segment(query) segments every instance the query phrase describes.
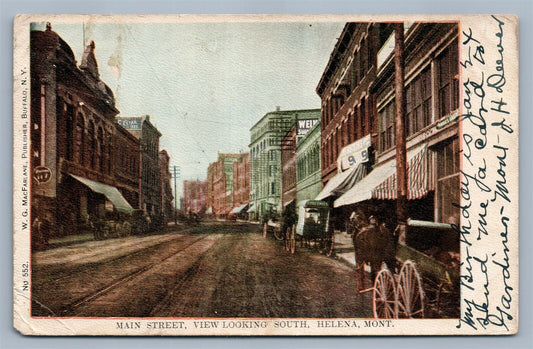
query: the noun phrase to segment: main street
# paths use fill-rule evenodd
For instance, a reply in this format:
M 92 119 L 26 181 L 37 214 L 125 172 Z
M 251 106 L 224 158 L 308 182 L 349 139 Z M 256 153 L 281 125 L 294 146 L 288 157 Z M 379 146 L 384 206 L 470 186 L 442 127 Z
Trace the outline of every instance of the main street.
M 32 315 L 38 316 L 81 317 L 196 317 L 311 318 L 372 317 L 370 293 L 357 295 L 353 269 L 333 258 L 322 255 L 311 249 L 299 248 L 293 256 L 286 252 L 283 243 L 261 235 L 259 225 L 244 223 L 216 222 L 204 222 L 197 226 L 176 228 L 148 236 L 82 242 L 34 253 L 32 261 Z

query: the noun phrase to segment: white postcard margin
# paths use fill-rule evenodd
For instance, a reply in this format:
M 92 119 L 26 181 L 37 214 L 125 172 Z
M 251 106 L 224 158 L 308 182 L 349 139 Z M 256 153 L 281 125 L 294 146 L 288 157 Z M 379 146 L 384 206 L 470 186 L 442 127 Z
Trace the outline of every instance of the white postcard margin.
M 369 335 L 509 335 L 518 332 L 519 239 L 518 218 L 519 183 L 518 167 L 518 107 L 518 19 L 511 15 L 403 15 L 399 16 L 375 15 L 350 16 L 338 15 L 304 15 L 300 16 L 256 15 L 237 16 L 223 15 L 19 15 L 14 21 L 14 148 L 13 161 L 14 183 L 14 248 L 14 326 L 20 333 L 31 335 L 175 335 L 181 336 L 276 335 L 333 335 L 346 336 Z M 460 21 L 461 91 L 462 142 L 461 205 L 462 224 L 460 228 L 461 236 L 461 318 L 452 320 L 297 319 L 263 319 L 252 321 L 248 319 L 167 319 L 137 318 L 125 319 L 35 318 L 30 315 L 31 261 L 30 245 L 29 188 L 30 179 L 28 155 L 29 143 L 30 84 L 29 67 L 29 28 L 31 22 L 78 23 L 84 21 L 146 23 L 178 22 L 271 21 L 317 21 Z M 119 326 L 118 322 L 128 323 Z

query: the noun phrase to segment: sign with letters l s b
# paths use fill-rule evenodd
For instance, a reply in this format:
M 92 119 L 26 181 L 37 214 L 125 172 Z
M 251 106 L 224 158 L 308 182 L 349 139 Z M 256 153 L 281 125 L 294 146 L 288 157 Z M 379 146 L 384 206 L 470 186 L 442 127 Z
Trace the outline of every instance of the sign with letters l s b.
M 340 153 L 337 162 L 339 172 L 342 172 L 350 168 L 358 166 L 359 164 L 368 162 L 369 158 L 369 149 L 371 145 L 371 139 L 370 135 L 368 135 L 343 148 Z

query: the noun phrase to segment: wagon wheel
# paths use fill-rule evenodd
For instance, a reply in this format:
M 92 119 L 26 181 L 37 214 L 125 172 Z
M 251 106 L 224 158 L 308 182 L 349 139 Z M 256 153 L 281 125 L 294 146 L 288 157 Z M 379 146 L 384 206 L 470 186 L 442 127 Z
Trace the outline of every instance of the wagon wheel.
M 293 226 L 290 232 L 290 253 L 293 255 L 296 249 L 295 228 L 295 227 Z
M 389 319 L 397 318 L 397 295 L 394 276 L 385 265 L 384 265 L 377 275 L 374 284 L 372 299 L 373 303 L 374 318 Z
M 284 236 L 283 235 L 282 229 L 281 227 L 277 228 L 278 227 L 274 228 L 274 235 L 276 239 L 280 241 L 283 240 Z
M 263 238 L 266 238 L 267 234 L 267 223 L 264 223 L 263 228 L 262 235 L 263 233 Z
M 400 272 L 397 291 L 398 305 L 398 318 L 424 318 L 424 295 L 421 278 L 414 262 L 410 261 L 406 261 L 403 265 Z

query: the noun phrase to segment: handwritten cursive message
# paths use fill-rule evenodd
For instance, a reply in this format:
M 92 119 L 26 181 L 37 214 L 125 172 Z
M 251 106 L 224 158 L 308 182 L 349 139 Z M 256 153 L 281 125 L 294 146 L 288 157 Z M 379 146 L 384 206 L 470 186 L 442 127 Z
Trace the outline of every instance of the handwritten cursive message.
M 517 77 L 516 51 L 512 54 L 515 45 L 514 36 L 506 34 L 515 28 L 514 24 L 506 17 L 491 16 L 491 21 L 484 21 L 482 25 L 473 23 L 462 27 L 461 44 L 462 100 L 462 165 L 460 185 L 461 201 L 460 205 L 461 222 L 456 228 L 459 233 L 462 246 L 461 291 L 461 315 L 456 328 L 468 328 L 477 331 L 498 328 L 506 332 L 517 329 L 511 324 L 516 323 L 518 304 L 518 272 L 517 263 L 518 219 L 518 162 L 518 138 L 516 134 L 518 125 L 518 102 L 512 92 L 517 90 L 517 82 L 508 75 L 508 71 L 513 70 L 513 76 Z

